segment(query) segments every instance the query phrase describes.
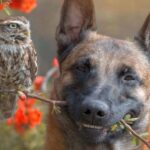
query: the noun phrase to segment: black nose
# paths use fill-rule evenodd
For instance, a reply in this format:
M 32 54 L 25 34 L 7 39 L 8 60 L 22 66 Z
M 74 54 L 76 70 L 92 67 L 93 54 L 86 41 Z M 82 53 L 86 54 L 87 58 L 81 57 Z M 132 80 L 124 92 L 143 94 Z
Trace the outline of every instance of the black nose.
M 81 113 L 82 119 L 83 119 L 89 122 L 90 123 L 96 122 L 96 123 L 107 119 L 110 113 L 109 107 L 105 102 L 98 100 L 87 100 L 83 101 L 83 102 L 81 106 Z

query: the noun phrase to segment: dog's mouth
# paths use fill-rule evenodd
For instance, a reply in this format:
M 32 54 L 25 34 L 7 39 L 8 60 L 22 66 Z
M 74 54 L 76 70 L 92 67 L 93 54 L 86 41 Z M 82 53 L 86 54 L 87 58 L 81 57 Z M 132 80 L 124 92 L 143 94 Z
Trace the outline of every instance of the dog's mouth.
M 98 130 L 105 129 L 101 126 L 94 125 L 86 124 L 85 125 L 84 123 L 80 125 L 86 128 L 93 129 L 97 129 Z
M 84 123 L 78 122 L 77 125 L 78 125 L 82 135 L 88 140 L 86 141 L 97 143 L 107 140 L 114 138 L 113 139 L 120 137 L 123 133 L 127 133 L 126 128 L 121 122 L 121 120 L 111 125 L 106 127 L 98 125 Z M 135 125 L 138 120 L 139 122 L 139 119 L 138 118 L 126 117 L 126 115 L 123 119 L 125 122 L 131 126 L 131 128 L 134 128 L 134 123 Z M 129 116 L 128 114 L 127 116 Z
M 82 123 L 78 123 L 78 125 L 81 131 L 83 129 L 89 130 L 93 131 L 91 130 L 95 131 L 100 132 L 98 131 L 111 132 L 111 127 L 106 127 L 95 125 L 88 124 Z
M 79 123 L 78 121 L 77 125 L 84 128 L 92 129 L 103 130 L 101 129 L 105 130 L 104 129 L 111 132 L 119 130 L 119 127 L 121 129 L 125 129 L 124 125 L 121 123 L 121 119 L 120 121 L 117 121 L 117 122 L 113 124 L 108 127 L 104 127 L 99 125 L 93 125 L 95 124 L 91 125 L 93 124 Z M 135 123 L 138 119 L 139 121 L 139 118 L 138 117 L 134 117 L 130 114 L 128 114 L 124 116 L 122 120 L 123 120 L 132 127 Z

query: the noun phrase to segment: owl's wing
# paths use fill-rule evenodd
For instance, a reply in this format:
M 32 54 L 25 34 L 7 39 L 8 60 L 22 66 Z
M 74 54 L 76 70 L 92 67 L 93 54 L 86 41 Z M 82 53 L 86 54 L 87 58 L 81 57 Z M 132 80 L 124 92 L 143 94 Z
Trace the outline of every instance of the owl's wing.
M 33 81 L 34 80 L 36 75 L 37 75 L 38 66 L 37 65 L 37 53 L 32 42 L 31 41 L 30 46 L 27 47 L 28 61 L 28 65 L 31 75 L 31 80 Z

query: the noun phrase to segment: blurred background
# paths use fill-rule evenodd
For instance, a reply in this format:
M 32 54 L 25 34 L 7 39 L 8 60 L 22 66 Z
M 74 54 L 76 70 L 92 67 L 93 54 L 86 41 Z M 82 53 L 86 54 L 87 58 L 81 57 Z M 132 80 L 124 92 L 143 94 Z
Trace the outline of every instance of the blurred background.
M 96 11 L 97 25 L 99 33 L 103 34 L 117 38 L 124 39 L 132 39 L 136 34 L 144 22 L 145 19 L 150 12 L 150 0 L 94 0 L 95 4 Z M 30 20 L 31 24 L 32 37 L 33 41 L 38 53 L 39 75 L 45 75 L 47 71 L 51 68 L 51 63 L 54 56 L 56 56 L 56 52 L 57 48 L 55 40 L 55 32 L 58 22 L 59 22 L 60 10 L 63 0 L 38 0 L 37 8 L 33 10 L 30 14 L 25 15 L 25 14 L 12 11 L 12 15 L 24 15 Z M 47 109 L 43 103 L 37 102 L 36 106 L 43 114 L 43 120 L 39 126 L 35 128 L 28 132 L 23 136 L 18 135 L 15 130 L 11 127 L 7 126 L 5 122 L 0 125 L 0 150 L 42 150 L 43 148 L 45 133 L 46 133 L 45 118 L 47 111 Z M 3 12 L 1 12 L 0 15 L 1 19 L 8 16 Z
M 97 23 L 99 33 L 104 34 L 118 38 L 124 39 L 133 38 L 143 23 L 144 20 L 150 11 L 150 0 L 94 0 L 96 9 L 96 13 Z M 49 68 L 51 64 L 51 61 L 56 52 L 55 32 L 57 25 L 59 21 L 59 16 L 60 10 L 63 0 L 38 0 L 38 7 L 31 13 L 26 15 L 27 17 L 30 21 L 31 22 L 32 36 L 35 46 L 38 52 L 39 68 L 39 74 L 44 75 Z M 19 13 L 16 15 L 25 15 L 20 13 Z
M 124 39 L 133 38 L 134 36 L 138 31 L 142 24 L 143 24 L 144 20 L 150 11 L 150 0 L 94 0 L 95 4 L 96 10 L 97 25 L 99 33 L 104 34 L 118 38 Z M 56 50 L 55 33 L 56 28 L 59 21 L 59 19 L 60 9 L 62 4 L 62 0 L 39 0 L 38 2 L 38 6 L 31 14 L 27 16 L 31 22 L 32 34 L 33 40 L 38 51 L 39 63 L 39 73 L 43 75 L 49 69 L 51 62 L 51 60 L 55 54 Z

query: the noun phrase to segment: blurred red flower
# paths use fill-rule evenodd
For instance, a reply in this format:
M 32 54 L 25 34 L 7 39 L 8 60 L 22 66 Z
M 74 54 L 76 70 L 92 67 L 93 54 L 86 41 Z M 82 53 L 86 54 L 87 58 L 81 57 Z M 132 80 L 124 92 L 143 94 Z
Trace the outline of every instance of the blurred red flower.
M 38 90 L 37 91 L 41 89 L 42 84 L 44 80 L 44 77 L 42 76 L 37 76 L 34 81 L 33 83 L 34 89 L 34 90 Z
M 40 124 L 41 120 L 41 112 L 40 112 L 36 109 L 30 109 L 29 114 L 28 112 L 28 117 L 29 127 L 32 128 L 36 126 L 38 124 Z
M 0 10 L 3 10 L 4 6 L 4 4 L 0 4 Z
M 55 57 L 52 62 L 52 66 L 55 67 L 59 67 L 59 63 L 57 58 Z
M 23 101 L 19 99 L 18 102 L 18 108 L 15 113 L 13 117 L 8 119 L 7 120 L 7 125 L 11 125 L 14 126 L 14 127 L 18 133 L 23 134 L 27 129 L 32 128 L 41 123 L 42 113 L 38 110 L 34 108 L 33 107 L 35 103 L 35 100 L 30 98 L 28 99 L 24 101 Z
M 9 4 L 9 7 L 12 9 L 18 10 L 25 13 L 30 13 L 37 5 L 37 4 L 36 0 L 11 0 Z
M 3 2 L 2 0 L 0 3 L 0 10 L 2 10 L 9 5 L 9 1 L 4 0 L 6 1 Z

